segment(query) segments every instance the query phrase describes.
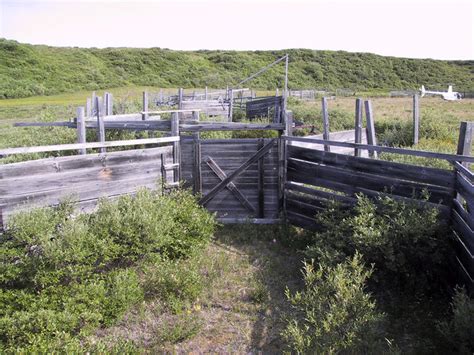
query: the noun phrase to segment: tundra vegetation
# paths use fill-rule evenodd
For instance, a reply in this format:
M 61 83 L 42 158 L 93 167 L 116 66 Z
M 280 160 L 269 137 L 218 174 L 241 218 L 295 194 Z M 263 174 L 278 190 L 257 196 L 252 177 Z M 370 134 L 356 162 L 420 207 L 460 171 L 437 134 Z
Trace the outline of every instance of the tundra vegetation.
M 381 197 L 375 201 L 361 195 L 354 209 L 347 209 L 335 203 L 315 217 L 321 227 L 316 233 L 285 226 L 251 226 L 227 227 L 217 226 L 212 215 L 197 205 L 195 197 L 186 191 L 177 191 L 169 195 L 143 190 L 134 197 L 123 197 L 116 201 L 103 201 L 92 214 L 75 215 L 68 201 L 55 208 L 43 208 L 18 214 L 1 238 L 0 257 L 0 332 L 0 352 L 92 352 L 137 353 L 163 351 L 195 351 L 236 352 L 253 351 L 311 353 L 472 353 L 474 349 L 474 303 L 464 290 L 453 285 L 448 261 L 451 253 L 449 228 L 439 219 L 437 210 Z M 11 120 L 62 120 L 73 117 L 76 103 L 83 103 L 87 93 L 51 97 L 53 105 L 40 105 L 36 98 L 0 101 L 0 147 L 74 142 L 75 131 L 64 128 L 14 128 Z M 423 98 L 421 102 L 420 144 L 413 148 L 455 153 L 459 123 L 472 117 L 474 100 L 449 103 L 437 98 Z M 403 147 L 412 147 L 411 98 L 372 98 L 378 142 Z M 354 120 L 354 98 L 338 98 L 329 101 L 330 130 L 352 129 Z M 322 130 L 320 101 L 306 102 L 291 98 L 289 104 L 297 121 L 314 126 L 315 134 Z M 140 110 L 139 88 L 123 88 L 116 90 L 116 112 L 135 112 Z M 398 157 L 382 154 L 381 158 L 425 165 L 449 168 L 445 163 L 434 160 Z M 109 138 L 121 138 L 136 134 L 111 132 Z M 238 137 L 249 136 L 255 132 L 240 132 Z M 310 133 L 310 127 L 296 133 Z M 221 137 L 232 137 L 233 133 L 223 133 Z
M 327 89 L 348 88 L 352 90 L 374 90 L 417 89 L 423 84 L 427 87 L 439 87 L 445 83 L 455 83 L 457 91 L 473 91 L 473 61 L 449 61 L 387 57 L 366 53 L 352 53 L 341 51 L 318 51 L 302 49 L 292 49 L 285 51 L 177 51 L 159 48 L 140 49 L 124 48 L 70 48 L 23 44 L 12 40 L 0 39 L 0 98 L 14 98 L 75 92 L 81 90 L 94 90 L 135 85 L 140 86 L 171 87 L 224 87 L 229 84 L 233 85 L 287 53 L 290 55 L 289 79 L 290 88 L 318 88 Z M 284 66 L 278 66 L 256 79 L 251 84 L 256 88 L 273 90 L 283 86 Z

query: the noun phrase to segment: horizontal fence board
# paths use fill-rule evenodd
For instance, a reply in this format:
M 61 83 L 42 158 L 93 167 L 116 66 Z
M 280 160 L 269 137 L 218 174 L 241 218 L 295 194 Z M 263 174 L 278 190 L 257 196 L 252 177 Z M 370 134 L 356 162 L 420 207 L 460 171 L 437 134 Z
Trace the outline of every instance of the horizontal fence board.
M 459 237 L 458 233 L 454 232 L 454 243 L 453 241 L 455 251 L 457 256 L 459 260 L 462 264 L 467 272 L 469 273 L 470 277 L 474 279 L 474 255 L 468 248 L 461 238 Z
M 293 158 L 313 162 L 344 168 L 348 168 L 360 172 L 370 173 L 375 175 L 388 176 L 399 179 L 446 187 L 454 187 L 455 183 L 455 175 L 453 171 L 409 165 L 405 164 L 385 161 L 377 159 L 371 159 L 338 154 L 294 146 L 288 146 L 288 150 L 289 158 Z
M 321 208 L 326 208 L 328 205 L 329 199 L 320 197 L 320 196 L 305 193 L 297 192 L 287 189 L 285 191 L 285 195 L 287 199 L 291 199 L 295 200 Z M 351 206 L 354 204 L 343 203 L 341 204 Z M 338 196 L 334 194 L 330 195 L 336 196 Z
M 180 131 L 189 132 L 212 131 L 228 131 L 251 130 L 276 130 L 281 131 L 285 128 L 283 124 L 275 123 L 240 123 L 236 122 L 220 123 L 221 122 L 209 123 L 204 122 L 200 123 L 184 123 L 179 125 Z
M 453 199 L 453 207 L 454 209 L 464 221 L 468 224 L 472 231 L 473 229 L 474 231 L 474 218 L 465 209 L 457 199 Z
M 219 222 L 223 224 L 274 224 L 280 224 L 281 220 L 277 218 L 229 218 L 221 217 L 223 218 L 218 218 L 218 222 Z
M 170 165 L 173 161 L 171 145 L 164 147 L 113 152 L 102 154 L 81 155 L 42 159 L 33 161 L 16 163 L 0 166 L 0 204 L 3 223 L 8 223 L 8 218 L 17 211 L 24 210 L 36 207 L 55 205 L 63 199 L 71 197 L 77 202 L 77 206 L 91 205 L 101 197 L 110 197 L 128 194 L 133 194 L 140 188 L 156 189 L 161 179 L 161 155 L 165 156 L 165 164 Z M 167 180 L 171 181 L 174 175 L 173 171 L 167 171 Z
M 458 235 L 466 246 L 470 253 L 474 255 L 474 233 L 467 224 L 456 211 L 452 211 L 452 218 L 453 226 Z
M 19 178 L 0 179 L 0 196 L 9 196 L 22 195 L 40 191 L 71 187 L 75 184 L 93 183 L 97 181 L 109 182 L 110 181 L 116 181 L 133 177 L 138 180 L 150 176 L 159 176 L 162 167 L 157 163 L 153 165 L 147 162 L 141 163 L 126 164 L 112 167 L 98 167 L 79 169 L 74 171 L 70 170 L 64 172 L 30 176 Z
M 91 200 L 96 200 L 102 197 L 106 197 L 115 196 L 133 193 L 142 188 L 155 189 L 160 186 L 155 178 L 138 180 L 134 179 L 111 182 L 83 185 L 79 185 L 65 189 L 59 189 L 28 194 L 27 196 L 14 196 L 5 198 L 0 201 L 3 216 L 9 215 L 13 212 L 38 207 L 55 205 L 67 198 L 73 198 L 73 201 L 80 202 Z
M 425 188 L 430 194 L 429 201 L 436 203 L 440 202 L 446 205 L 450 205 L 454 194 L 454 190 L 437 186 L 427 185 L 399 180 L 393 179 L 389 177 L 376 176 L 369 174 L 356 172 L 351 170 L 316 164 L 290 159 L 288 161 L 288 179 L 298 182 L 309 183 L 324 180 L 341 183 L 346 185 L 368 189 L 378 192 L 389 192 L 392 194 L 410 198 L 415 194 L 416 197 L 420 196 Z
M 456 261 L 458 264 L 458 269 L 461 273 L 461 277 L 463 281 L 463 282 L 467 289 L 471 294 L 474 293 L 474 276 L 471 276 L 465 268 L 464 266 L 457 256 L 456 257 Z
M 70 156 L 49 158 L 31 161 L 0 165 L 0 179 L 25 176 L 31 176 L 50 173 L 56 173 L 79 169 L 97 167 L 112 167 L 117 165 L 126 164 L 130 162 L 150 162 L 154 160 L 160 159 L 161 154 L 165 154 L 165 156 L 170 156 L 172 152 L 172 146 L 164 146 L 164 147 L 130 150 L 124 151 L 108 152 L 104 154 L 89 154 L 80 156 L 76 155 Z
M 295 226 L 310 230 L 318 230 L 318 226 L 313 218 L 308 217 L 304 215 L 302 215 L 292 211 L 287 211 L 287 219 L 289 223 Z
M 332 193 L 331 192 L 323 191 L 305 186 L 301 184 L 296 183 L 292 182 L 287 182 L 285 185 L 286 190 L 291 193 L 298 192 L 306 194 L 311 196 L 315 198 L 327 200 L 334 200 L 344 204 L 353 205 L 357 202 L 356 198 L 344 195 Z
M 470 212 L 471 218 L 474 218 L 474 187 L 463 175 L 458 172 L 456 176 L 456 189 L 459 194 L 463 197 L 467 204 Z
M 471 185 L 472 184 L 474 183 L 474 173 L 471 171 L 469 169 L 458 162 L 454 162 L 454 165 L 455 169 L 470 181 Z
M 438 209 L 440 212 L 440 219 L 446 220 L 450 218 L 451 209 L 449 206 L 441 205 L 440 204 L 422 201 L 410 198 L 372 190 L 345 184 L 324 179 L 320 179 L 309 176 L 300 175 L 297 182 L 325 188 L 351 195 L 359 193 L 366 195 L 373 198 L 383 197 L 388 196 L 398 201 L 402 201 L 408 203 L 412 203 L 421 206 Z
M 289 196 L 286 201 L 286 204 L 287 212 L 289 211 L 297 213 L 306 216 L 310 218 L 314 218 L 318 212 L 324 211 L 325 207 L 317 207 L 311 204 L 306 203 L 301 201 L 297 199 L 293 199 L 293 198 Z
M 252 144 L 257 144 L 257 143 L 260 138 L 233 138 L 231 139 L 200 139 L 199 142 L 203 145 L 208 145 L 218 144 L 231 145 Z M 268 144 L 272 139 L 266 138 L 264 138 L 264 144 Z M 277 142 L 275 142 L 273 146 L 277 146 Z
M 175 142 L 179 142 L 180 136 L 170 137 L 152 138 L 128 140 L 114 141 L 99 142 L 66 144 L 42 146 L 12 148 L 0 149 L 0 156 L 4 157 L 10 155 L 19 154 L 38 153 L 45 152 L 62 151 L 83 149 L 106 148 L 114 147 L 135 146 L 149 144 L 159 144 Z
M 428 158 L 446 160 L 452 162 L 460 162 L 458 161 L 474 163 L 474 156 L 450 154 L 416 150 L 382 146 L 376 145 L 360 144 L 348 142 L 341 142 L 329 140 L 317 139 L 309 139 L 304 137 L 282 136 L 283 139 L 290 142 L 300 142 L 321 144 L 331 146 L 354 148 L 365 150 L 370 150 L 378 152 L 384 152 L 396 154 L 416 156 Z

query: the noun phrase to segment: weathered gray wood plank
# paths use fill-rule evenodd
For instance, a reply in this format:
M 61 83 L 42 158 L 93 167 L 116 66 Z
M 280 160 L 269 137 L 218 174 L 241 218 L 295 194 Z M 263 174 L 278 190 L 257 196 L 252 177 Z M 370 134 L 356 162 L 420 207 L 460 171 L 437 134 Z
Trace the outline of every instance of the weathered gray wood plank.
M 62 151 L 84 149 L 90 149 L 106 147 L 117 147 L 141 145 L 154 144 L 158 144 L 176 142 L 180 141 L 180 137 L 164 137 L 160 138 L 137 139 L 133 140 L 125 140 L 102 142 L 80 143 L 42 146 L 26 147 L 14 148 L 0 149 L 0 157 L 3 157 L 15 154 L 20 154 L 37 153 L 58 151 Z
M 454 187 L 455 183 L 455 175 L 453 171 L 448 170 L 417 166 L 400 163 L 378 160 L 331 153 L 294 146 L 288 146 L 289 157 L 343 168 L 347 168 L 376 175 L 389 176 L 394 178 L 447 187 Z
M 243 164 L 240 167 L 230 174 L 229 174 L 227 178 L 222 181 L 211 190 L 208 194 L 201 198 L 199 202 L 202 204 L 204 204 L 211 199 L 224 188 L 230 182 L 239 175 L 252 164 L 265 155 L 272 147 L 274 143 L 272 140 L 270 143 L 268 143 L 254 155 Z
M 225 187 L 230 191 L 233 193 L 233 194 L 239 201 L 243 206 L 253 213 L 256 211 L 256 210 L 252 204 L 250 204 L 246 197 L 242 194 L 233 182 L 231 182 Z M 223 170 L 219 167 L 211 157 L 206 157 L 204 160 L 212 171 L 218 176 L 221 181 L 222 181 L 228 177 Z
M 379 146 L 374 146 L 363 144 L 359 144 L 347 142 L 331 141 L 327 141 L 320 139 L 311 139 L 303 137 L 286 137 L 285 135 L 284 139 L 288 141 L 295 141 L 330 145 L 344 147 L 365 149 L 372 150 L 378 152 L 384 152 L 396 154 L 416 156 L 428 158 L 441 159 L 453 162 L 474 162 L 474 157 L 470 156 L 459 155 L 424 151 L 416 150 L 412 150 L 399 148 Z
M 392 194 L 410 198 L 414 195 L 417 197 L 422 196 L 425 189 L 430 193 L 429 201 L 436 203 L 442 203 L 446 205 L 451 205 L 454 193 L 454 189 L 444 188 L 432 185 L 427 185 L 399 180 L 384 176 L 362 173 L 348 169 L 343 169 L 329 166 L 325 166 L 289 159 L 288 162 L 288 180 L 304 183 L 321 183 L 321 180 L 326 180 L 325 184 L 335 182 L 350 186 L 351 189 L 358 188 L 363 188 L 378 192 L 387 192 Z

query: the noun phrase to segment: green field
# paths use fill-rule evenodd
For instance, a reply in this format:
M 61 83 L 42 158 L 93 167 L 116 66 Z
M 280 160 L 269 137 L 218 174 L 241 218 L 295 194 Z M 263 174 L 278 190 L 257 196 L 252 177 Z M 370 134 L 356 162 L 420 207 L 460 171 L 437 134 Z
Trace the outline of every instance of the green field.
M 67 121 L 75 117 L 76 107 L 85 105 L 86 98 L 91 96 L 91 92 L 81 91 L 75 93 L 14 99 L 0 100 L 0 148 L 74 142 L 75 134 L 74 130 L 63 128 L 16 128 L 11 125 L 15 122 L 28 121 Z M 425 97 L 420 99 L 420 142 L 417 149 L 456 154 L 456 149 L 460 122 L 472 120 L 474 112 L 474 99 L 468 99 L 452 102 L 435 97 Z M 411 97 L 399 98 L 360 96 L 372 101 L 377 136 L 379 144 L 394 146 L 408 147 L 412 145 L 412 101 Z M 353 129 L 355 102 L 355 97 L 338 97 L 328 101 L 331 131 Z M 125 113 L 139 112 L 141 108 L 141 95 L 144 90 L 159 93 L 160 87 L 123 87 L 107 89 L 114 95 L 114 112 Z M 291 97 L 288 104 L 294 115 L 294 119 L 308 125 L 315 125 L 315 133 L 322 133 L 321 100 L 303 101 Z M 174 94 L 178 92 L 176 88 L 165 89 L 165 93 Z M 296 131 L 295 134 L 307 134 L 311 129 Z M 257 95 L 269 95 L 267 91 L 257 91 Z M 97 95 L 102 95 L 104 91 L 97 91 Z M 406 157 L 414 163 L 416 159 Z

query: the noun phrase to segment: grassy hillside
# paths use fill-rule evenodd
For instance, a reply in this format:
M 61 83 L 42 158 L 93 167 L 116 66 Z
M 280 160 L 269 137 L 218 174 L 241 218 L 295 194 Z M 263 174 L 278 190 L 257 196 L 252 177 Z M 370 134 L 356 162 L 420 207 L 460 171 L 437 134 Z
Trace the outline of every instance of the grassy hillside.
M 290 53 L 289 88 L 348 88 L 360 90 L 395 89 L 417 88 L 422 84 L 428 87 L 445 87 L 449 82 L 459 91 L 474 90 L 474 61 L 447 61 L 385 57 L 373 54 L 295 49 L 284 51 L 179 51 L 158 48 L 142 49 L 120 48 L 63 48 L 24 44 L 0 38 L 0 98 L 12 98 L 54 94 L 84 90 L 92 90 L 131 85 L 170 87 L 221 87 L 234 84 L 286 53 Z M 281 64 L 253 81 L 251 87 L 263 89 L 282 88 L 284 68 Z

